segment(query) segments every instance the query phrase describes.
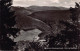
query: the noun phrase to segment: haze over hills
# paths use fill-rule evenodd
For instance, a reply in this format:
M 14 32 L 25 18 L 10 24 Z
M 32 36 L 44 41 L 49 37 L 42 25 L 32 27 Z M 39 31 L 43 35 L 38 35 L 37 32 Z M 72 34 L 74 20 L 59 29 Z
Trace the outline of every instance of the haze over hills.
M 69 8 L 62 7 L 50 6 L 30 6 L 26 8 L 29 9 L 30 9 L 34 11 L 40 11 L 51 10 L 67 10 Z
M 28 14 L 27 13 L 29 14 L 33 12 L 41 11 L 52 10 L 68 10 L 69 8 L 62 7 L 58 7 L 52 6 L 54 7 L 46 6 L 34 6 L 24 7 L 16 6 L 12 6 L 12 9 L 16 11 L 26 12 L 24 13 Z

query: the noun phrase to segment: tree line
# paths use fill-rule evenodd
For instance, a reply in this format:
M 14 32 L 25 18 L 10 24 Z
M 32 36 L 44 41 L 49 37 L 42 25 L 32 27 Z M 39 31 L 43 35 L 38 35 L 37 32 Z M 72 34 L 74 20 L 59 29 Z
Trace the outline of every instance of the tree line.
M 79 21 L 79 17 L 80 13 L 79 10 L 80 12 L 80 7 L 79 3 L 75 3 L 75 8 L 70 7 L 70 9 L 69 9 L 71 14 L 70 19 L 70 21 L 66 21 L 60 20 L 59 23 L 63 25 L 64 25 L 64 29 L 59 32 L 56 37 L 52 36 L 53 35 L 47 36 L 46 35 L 47 40 L 49 37 L 49 43 L 48 41 L 49 47 L 74 47 L 78 48 L 78 47 L 80 43 L 79 42 L 80 38 L 79 37 L 80 33 L 80 29 L 79 24 L 80 26 Z
M 12 0 L 0 0 L 0 50 L 12 50 L 14 45 L 16 44 L 13 40 L 8 37 L 13 36 L 14 38 L 18 35 L 15 34 L 20 30 L 18 28 L 14 28 L 15 23 L 16 25 L 15 17 L 17 16 L 14 15 L 15 11 L 11 11 Z

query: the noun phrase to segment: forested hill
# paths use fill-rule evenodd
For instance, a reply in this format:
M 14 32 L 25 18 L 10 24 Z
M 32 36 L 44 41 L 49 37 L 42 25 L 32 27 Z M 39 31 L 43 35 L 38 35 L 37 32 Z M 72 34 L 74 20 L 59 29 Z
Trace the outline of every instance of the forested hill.
M 28 29 L 28 28 L 31 28 L 31 27 L 34 28 L 37 27 L 37 28 L 39 27 L 40 29 L 44 29 L 46 32 L 49 32 L 47 30 L 51 28 L 47 28 L 48 26 L 46 24 L 43 24 L 46 23 L 47 20 L 47 23 L 51 24 L 51 26 L 55 34 L 56 33 L 56 28 L 57 26 L 56 26 L 56 22 L 58 23 L 57 20 L 60 20 L 61 19 L 61 20 L 68 20 L 70 15 L 70 13 L 69 10 L 64 10 L 65 9 L 61 10 L 62 9 L 54 10 L 54 9 L 53 10 L 35 11 L 35 10 L 28 9 L 23 7 L 12 7 L 12 10 L 14 10 L 15 11 L 15 15 L 16 15 L 16 22 L 18 23 L 16 24 L 18 27 L 22 29 Z M 27 19 L 29 18 L 30 20 Z M 31 22 L 29 23 L 29 21 Z M 40 25 L 42 25 L 41 27 Z M 43 36 L 42 34 L 41 36 Z M 36 23 L 36 22 L 38 22 Z M 41 23 L 39 24 L 39 23 Z M 28 24 L 30 24 L 28 25 Z M 44 27 L 42 28 L 42 27 Z M 49 30 L 49 31 L 51 31 Z M 30 18 L 29 17 L 30 17 Z M 31 18 L 32 17 L 32 18 Z M 31 21 L 30 21 L 31 20 Z M 40 21 L 39 20 L 40 20 Z M 28 23 L 27 22 L 28 22 Z M 44 22 L 44 23 L 43 23 Z M 26 25 L 27 25 L 27 26 Z M 34 25 L 35 25 L 35 26 Z
M 60 18 L 61 20 L 66 20 L 66 19 L 69 19 L 70 13 L 69 9 L 62 7 L 59 8 L 59 7 L 46 7 L 46 6 L 45 7 L 40 7 L 40 6 L 30 6 L 30 7 L 15 7 L 15 6 L 12 6 L 12 10 L 14 10 L 15 11 L 15 14 L 18 14 L 19 15 L 20 13 L 22 13 L 22 15 L 26 15 L 26 16 L 28 15 L 34 18 L 40 19 L 41 21 L 47 21 L 50 22 L 50 21 L 59 20 Z M 48 10 L 47 8 L 49 8 Z M 53 8 L 53 10 L 52 9 Z M 41 8 L 41 9 L 40 8 Z M 50 9 L 51 9 L 51 10 Z M 56 9 L 56 10 L 55 10 Z

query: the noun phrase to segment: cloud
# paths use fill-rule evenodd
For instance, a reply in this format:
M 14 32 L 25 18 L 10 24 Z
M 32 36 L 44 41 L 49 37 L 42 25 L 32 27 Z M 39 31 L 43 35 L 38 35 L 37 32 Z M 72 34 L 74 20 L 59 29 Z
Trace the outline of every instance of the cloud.
M 27 1 L 25 0 L 12 0 L 15 1 Z
M 35 0 L 27 0 L 30 1 L 37 1 Z
M 32 5 L 43 6 L 59 6 L 68 7 L 76 5 L 75 4 L 75 2 L 80 2 L 80 0 L 13 0 L 13 6 L 18 6 L 27 7 Z
M 49 0 L 54 3 L 59 3 L 59 0 Z

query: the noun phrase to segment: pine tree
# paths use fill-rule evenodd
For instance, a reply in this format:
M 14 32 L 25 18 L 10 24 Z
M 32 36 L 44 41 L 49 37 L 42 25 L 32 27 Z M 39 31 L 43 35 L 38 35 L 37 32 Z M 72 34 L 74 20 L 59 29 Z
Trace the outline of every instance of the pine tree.
M 72 8 L 71 6 L 70 10 L 71 14 L 70 19 L 71 17 L 71 22 L 65 21 L 60 21 L 61 24 L 65 25 L 65 29 L 63 30 L 61 30 L 61 34 L 65 36 L 62 37 L 65 37 L 66 42 L 65 40 L 63 44 L 65 44 L 65 41 L 66 43 L 68 39 L 69 43 L 67 46 L 70 47 L 74 47 L 76 44 L 78 47 L 78 43 L 79 39 L 78 41 L 79 37 L 79 32 L 80 32 L 79 28 L 80 30 L 79 25 L 79 19 L 78 21 L 79 13 L 78 11 L 80 8 L 79 9 L 80 5 L 77 3 L 76 2 L 75 8 Z M 63 43 L 63 40 L 62 41 Z
M 12 39 L 8 38 L 11 36 L 16 37 L 17 35 L 16 34 L 19 30 L 20 29 L 14 28 L 13 27 L 16 23 L 14 13 L 16 12 L 12 11 L 11 10 L 12 0 L 0 0 L 0 49 L 3 50 L 12 50 L 14 45 L 15 45 L 15 43 Z
M 80 26 L 79 22 L 78 18 L 79 20 L 80 7 L 80 5 L 77 3 L 76 2 L 75 8 L 72 8 L 71 6 L 70 10 L 71 14 L 70 19 L 70 21 L 66 21 L 60 20 L 60 24 L 64 25 L 64 29 L 63 29 L 58 33 L 56 37 L 52 36 L 50 38 L 48 43 L 49 45 L 49 47 L 64 47 L 62 48 L 67 47 L 76 47 L 77 45 L 77 48 L 79 43 L 80 37 L 79 39 L 80 29 L 79 24 Z M 58 43 L 56 43 L 57 40 Z M 65 43 L 68 42 L 70 43 Z M 57 46 L 57 44 L 58 44 L 58 45 Z

